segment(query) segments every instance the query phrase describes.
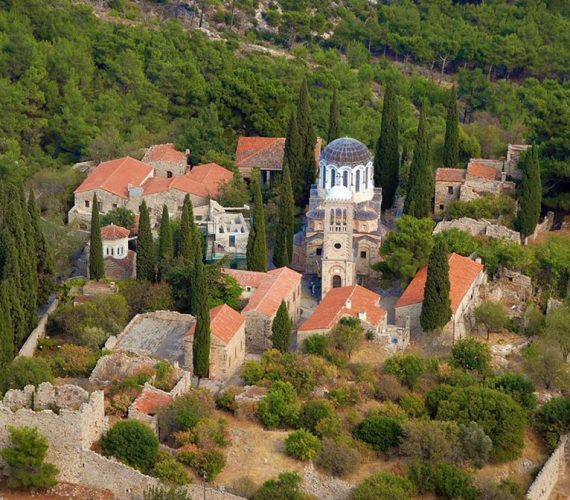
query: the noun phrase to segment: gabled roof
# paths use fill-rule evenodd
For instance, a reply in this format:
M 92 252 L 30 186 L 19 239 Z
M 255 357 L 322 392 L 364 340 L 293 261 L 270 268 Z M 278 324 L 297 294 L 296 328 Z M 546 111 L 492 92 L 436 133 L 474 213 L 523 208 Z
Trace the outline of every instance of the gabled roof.
M 124 157 L 118 159 L 107 161 L 100 163 L 75 191 L 75 193 L 79 193 L 92 190 L 101 189 L 126 199 L 128 199 L 128 186 L 139 187 L 153 174 L 153 167 L 130 157 Z
M 320 330 L 327 330 L 333 328 L 340 320 L 343 317 L 349 316 L 358 318 L 360 312 L 366 312 L 366 321 L 373 325 L 378 325 L 386 315 L 386 311 L 378 305 L 381 298 L 378 294 L 358 285 L 344 287 L 334 288 L 329 291 L 310 317 L 300 325 L 299 331 Z
M 131 407 L 146 415 L 155 415 L 160 408 L 172 402 L 173 398 L 170 394 L 163 391 L 147 385 L 145 385 L 140 395 L 136 398 Z
M 257 288 L 267 277 L 267 273 L 261 272 L 241 270 L 234 269 L 228 268 L 224 268 L 222 272 L 231 276 L 237 281 L 242 288 L 248 287 Z
M 152 162 L 163 162 L 187 165 L 187 158 L 186 154 L 177 150 L 176 149 L 173 143 L 168 143 L 164 144 L 159 144 L 150 146 L 141 161 L 149 163 Z
M 484 178 L 490 180 L 495 180 L 497 176 L 497 171 L 494 167 L 486 165 L 479 163 L 469 163 L 467 169 L 467 173 L 474 176 Z
M 436 182 L 440 181 L 445 182 L 464 182 L 466 174 L 466 169 L 456 168 L 445 168 L 441 167 L 436 170 L 435 178 Z
M 227 345 L 238 332 L 245 322 L 245 318 L 241 314 L 225 304 L 223 304 L 210 309 L 210 333 Z M 190 329 L 187 336 L 193 336 L 195 331 L 196 326 L 195 323 Z
M 213 198 L 217 198 L 220 186 L 220 185 L 226 182 L 230 182 L 233 178 L 233 172 L 215 163 L 210 163 L 194 166 L 187 175 L 190 179 L 203 185 L 207 189 L 209 194 Z
M 113 224 L 111 224 L 101 228 L 101 236 L 102 240 L 116 240 L 128 237 L 130 233 L 130 230 Z
M 239 137 L 236 152 L 236 165 L 240 168 L 256 168 L 280 170 L 282 168 L 284 155 L 285 138 L 281 137 Z
M 448 259 L 449 269 L 451 309 L 455 313 L 459 305 L 479 274 L 484 269 L 483 265 L 468 258 L 455 253 L 451 253 Z M 427 266 L 420 269 L 417 273 L 395 305 L 396 308 L 420 303 L 423 301 L 425 285 L 427 277 Z

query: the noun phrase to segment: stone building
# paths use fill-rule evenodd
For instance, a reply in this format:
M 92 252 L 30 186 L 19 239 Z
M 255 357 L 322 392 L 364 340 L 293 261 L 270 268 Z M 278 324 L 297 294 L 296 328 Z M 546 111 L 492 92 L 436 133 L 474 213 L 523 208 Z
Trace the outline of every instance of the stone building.
M 453 200 L 471 201 L 485 195 L 514 194 L 516 186 L 513 182 L 506 180 L 506 173 L 497 171 L 494 167 L 472 160 L 466 169 L 454 168 L 440 168 L 436 169 L 435 182 L 434 211 L 435 216 L 441 216 Z
M 188 160 L 189 150 L 183 153 L 175 149 L 174 144 L 169 143 L 150 146 L 141 161 L 150 165 L 154 168 L 156 176 L 169 178 L 177 176 L 184 175 L 188 169 Z
M 136 253 L 128 248 L 128 239 L 130 231 L 122 227 L 111 224 L 101 229 L 101 234 L 103 250 L 105 277 L 112 279 L 122 280 L 136 277 Z
M 317 274 L 321 276 L 321 289 L 323 298 L 330 289 L 357 284 L 357 277 L 371 274 L 371 265 L 379 260 L 379 251 L 381 244 L 381 211 L 382 189 L 374 186 L 372 157 L 366 146 L 357 140 L 349 138 L 342 138 L 332 141 L 321 153 L 318 183 L 311 188 L 307 224 L 303 231 L 295 235 L 293 257 L 291 267 L 303 273 Z
M 456 340 L 465 336 L 474 327 L 474 309 L 480 304 L 483 286 L 487 283 L 487 277 L 482 264 L 452 252 L 449 256 L 449 267 L 450 295 L 452 316 L 448 324 L 442 330 L 448 339 Z M 405 326 L 408 322 L 412 333 L 418 334 L 421 332 L 420 317 L 424 294 L 424 290 L 427 277 L 427 266 L 419 270 L 395 305 L 396 325 Z
M 241 136 L 238 140 L 236 151 L 236 165 L 240 171 L 244 179 L 250 179 L 252 168 L 259 168 L 261 172 L 261 176 L 263 184 L 270 184 L 277 174 L 281 173 L 283 166 L 285 138 L 281 137 L 245 137 Z M 315 149 L 315 156 L 317 163 L 320 153 L 323 139 L 317 138 Z
M 216 381 L 226 381 L 240 368 L 245 359 L 245 329 L 246 319 L 241 314 L 225 304 L 210 309 L 210 322 L 211 340 L 209 374 L 208 379 Z M 184 339 L 184 347 L 185 363 L 187 367 L 192 367 L 193 349 L 193 341 L 195 329 L 194 324 Z
M 295 325 L 300 317 L 301 295 L 301 275 L 286 267 L 271 270 L 266 273 L 231 269 L 224 269 L 223 272 L 235 278 L 243 290 L 241 298 L 248 302 L 241 313 L 246 319 L 245 329 L 246 333 L 246 344 L 248 351 L 262 351 L 272 348 L 271 335 L 271 327 L 280 304 L 284 301 L 292 321 Z
M 444 220 L 437 223 L 433 231 L 433 235 L 452 229 L 457 229 L 465 232 L 473 236 L 483 236 L 489 238 L 502 239 L 513 242 L 517 244 L 521 244 L 521 236 L 519 232 L 515 231 L 493 221 L 485 219 L 475 219 L 465 217 L 457 219 L 449 220 Z

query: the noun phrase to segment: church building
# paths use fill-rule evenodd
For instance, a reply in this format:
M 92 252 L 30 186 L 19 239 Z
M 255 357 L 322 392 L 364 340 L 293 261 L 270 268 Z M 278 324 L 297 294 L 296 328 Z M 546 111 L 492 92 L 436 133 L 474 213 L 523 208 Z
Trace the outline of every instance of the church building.
M 357 140 L 350 138 L 340 138 L 331 142 L 321 153 L 318 182 L 311 187 L 309 209 L 306 215 L 306 227 L 295 235 L 292 267 L 300 272 L 319 275 L 321 279 L 321 294 L 323 298 L 330 289 L 358 284 L 358 276 L 365 276 L 371 273 L 371 265 L 379 260 L 379 251 L 381 243 L 381 211 L 382 189 L 374 186 L 372 157 L 367 147 Z

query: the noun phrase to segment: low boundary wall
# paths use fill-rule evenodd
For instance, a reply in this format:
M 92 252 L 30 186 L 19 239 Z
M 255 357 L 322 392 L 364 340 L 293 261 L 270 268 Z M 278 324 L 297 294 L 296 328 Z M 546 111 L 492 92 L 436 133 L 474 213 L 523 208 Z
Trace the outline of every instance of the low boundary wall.
M 567 458 L 568 434 L 561 437 L 558 446 L 551 455 L 527 491 L 526 498 L 530 500 L 548 500 L 560 478 L 563 477 L 567 466 Z
M 55 298 L 55 299 L 46 311 L 39 321 L 36 327 L 31 333 L 20 350 L 17 356 L 29 357 L 33 356 L 39 340 L 45 336 L 46 327 L 49 315 L 55 311 L 59 303 L 59 298 Z

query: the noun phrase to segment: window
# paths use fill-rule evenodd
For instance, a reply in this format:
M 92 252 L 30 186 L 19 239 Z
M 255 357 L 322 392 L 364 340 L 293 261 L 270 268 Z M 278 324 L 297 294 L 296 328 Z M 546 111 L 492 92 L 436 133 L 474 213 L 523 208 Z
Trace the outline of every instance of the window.
M 339 248 L 340 250 L 342 245 L 341 244 L 337 242 L 337 243 L 334 244 L 334 248 L 338 250 Z
M 90 200 L 85 200 L 85 207 L 88 208 L 90 207 Z
M 360 190 L 360 170 L 357 170 L 356 173 L 355 189 L 358 193 Z
M 252 288 L 251 286 L 246 286 L 246 292 L 251 292 Z
M 336 171 L 335 169 L 331 169 L 331 188 L 335 186 L 336 180 Z
M 113 203 L 112 206 L 113 209 L 117 209 L 118 208 L 118 204 L 117 203 Z
M 323 180 L 322 183 L 322 187 L 325 188 L 326 186 L 326 178 L 327 168 L 328 167 L 324 166 L 322 172 L 323 170 L 323 174 L 322 176 Z
M 167 178 L 172 178 L 173 176 L 173 175 L 172 171 L 167 171 L 166 174 Z
M 322 248 L 320 247 L 316 249 L 316 254 L 317 256 L 321 256 L 322 254 Z
M 350 186 L 349 185 L 349 180 L 348 171 L 345 170 L 343 173 L 343 185 L 346 187 Z
M 367 258 L 367 252 L 365 251 L 361 251 L 360 254 L 360 258 L 365 259 Z
M 332 278 L 332 288 L 338 288 L 342 286 L 342 280 L 340 276 L 338 275 L 334 275 Z
M 448 186 L 448 194 L 453 194 L 454 190 L 453 192 L 453 186 Z
M 439 207 L 440 210 L 444 210 L 444 205 L 442 204 L 440 204 Z

